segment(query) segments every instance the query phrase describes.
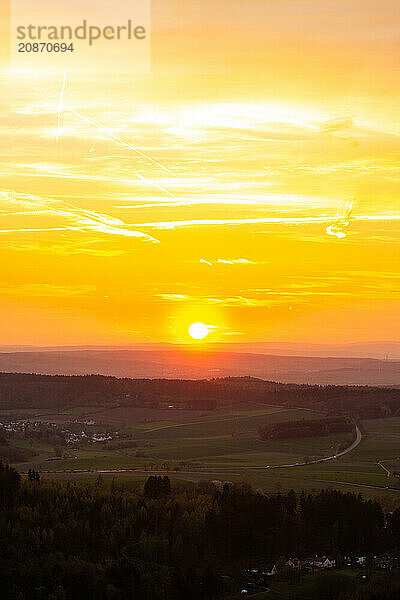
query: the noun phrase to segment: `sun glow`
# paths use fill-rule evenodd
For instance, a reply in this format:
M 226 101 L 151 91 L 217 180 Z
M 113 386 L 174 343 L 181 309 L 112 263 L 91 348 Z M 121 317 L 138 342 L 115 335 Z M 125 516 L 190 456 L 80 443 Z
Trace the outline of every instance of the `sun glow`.
M 204 339 L 208 335 L 210 331 L 208 326 L 201 322 L 195 322 L 190 325 L 188 330 L 189 334 L 193 339 L 198 340 Z
M 278 341 L 320 344 L 392 339 L 399 312 L 399 182 L 400 122 L 398 116 L 400 81 L 396 76 L 398 47 L 396 2 L 301 2 L 253 0 L 245 16 L 240 2 L 160 0 L 152 4 L 152 71 L 128 77 L 118 75 L 131 69 L 131 58 L 121 52 L 119 66 L 110 70 L 97 53 L 93 58 L 93 71 L 82 72 L 58 60 L 53 68 L 9 67 L 8 48 L 0 51 L 0 142 L 9 151 L 0 155 L 0 324 L 2 344 L 63 345 L 161 343 L 207 352 L 225 343 Z M 55 8 L 50 0 L 43 0 L 44 7 Z

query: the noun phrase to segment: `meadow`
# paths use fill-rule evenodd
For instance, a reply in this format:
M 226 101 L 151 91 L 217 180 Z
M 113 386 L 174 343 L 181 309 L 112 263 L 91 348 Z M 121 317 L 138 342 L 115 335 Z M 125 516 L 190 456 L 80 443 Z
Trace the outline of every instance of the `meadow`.
M 187 480 L 214 479 L 233 481 L 245 481 L 266 491 L 301 489 L 307 490 L 334 487 L 342 490 L 359 491 L 368 496 L 380 495 L 397 496 L 398 479 L 389 475 L 379 462 L 390 471 L 396 470 L 400 436 L 400 417 L 394 417 L 361 421 L 363 438 L 359 446 L 347 455 L 328 462 L 284 469 L 278 466 L 314 460 L 335 454 L 342 443 L 350 443 L 349 433 L 334 434 L 320 437 L 261 441 L 257 431 L 261 425 L 283 421 L 321 418 L 321 413 L 307 409 L 254 404 L 226 407 L 211 411 L 119 407 L 111 408 L 76 407 L 59 412 L 31 411 L 23 417 L 62 424 L 77 418 L 95 420 L 93 430 L 101 431 L 107 428 L 120 432 L 121 438 L 109 442 L 66 448 L 61 459 L 55 460 L 54 447 L 42 441 L 22 439 L 14 440 L 16 445 L 30 448 L 38 453 L 30 461 L 15 465 L 22 473 L 33 467 L 47 477 L 93 479 L 102 471 L 103 478 L 113 477 L 127 481 L 144 477 L 151 472 L 169 472 L 174 477 Z

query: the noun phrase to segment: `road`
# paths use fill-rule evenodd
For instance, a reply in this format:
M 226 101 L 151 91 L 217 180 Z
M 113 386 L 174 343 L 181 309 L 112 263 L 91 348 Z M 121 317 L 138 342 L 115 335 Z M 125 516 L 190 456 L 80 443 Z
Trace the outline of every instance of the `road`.
M 242 470 L 227 468 L 214 468 L 191 470 L 170 471 L 162 470 L 144 470 L 132 468 L 133 469 L 111 469 L 93 470 L 77 469 L 69 471 L 42 471 L 43 475 L 49 475 L 55 478 L 83 478 L 92 477 L 100 475 L 137 476 L 163 475 L 167 474 L 191 481 L 197 481 L 205 476 L 217 478 L 218 476 L 223 477 L 242 474 Z M 355 423 L 356 434 L 356 438 L 348 448 L 334 455 L 308 462 L 279 465 L 275 465 L 267 467 L 269 470 L 283 468 L 291 468 L 321 463 L 334 460 L 349 453 L 359 445 L 362 439 L 362 435 L 359 428 Z M 317 480 L 322 482 L 361 487 L 365 487 L 373 489 L 381 489 L 399 492 L 399 489 L 348 482 L 337 481 Z M 245 470 L 253 470 L 257 471 L 266 469 L 261 467 L 249 467 Z M 160 428 L 178 427 L 185 424 L 179 424 Z M 158 429 L 149 430 L 147 431 L 154 431 Z M 386 468 L 379 463 L 382 468 Z
M 244 474 L 240 471 L 218 470 L 210 470 L 174 471 L 152 470 L 147 471 L 134 469 L 115 469 L 113 470 L 109 470 L 87 471 L 85 470 L 49 472 L 41 471 L 43 477 L 48 477 L 52 479 L 60 479 L 65 480 L 94 478 L 100 475 L 116 475 L 119 477 L 128 477 L 130 476 L 147 477 L 151 475 L 158 475 L 174 477 L 191 482 L 197 482 L 205 477 L 216 479 L 220 477 L 224 480 L 230 475 L 236 476 Z M 345 481 L 319 479 L 315 479 L 316 482 L 333 485 L 359 488 L 363 488 L 400 493 L 400 488 L 389 487 Z M 27 474 L 21 472 L 22 476 Z M 256 469 L 261 471 L 261 468 Z
M 142 470 L 134 468 L 130 469 L 112 469 L 94 470 L 84 469 L 62 470 L 58 471 L 50 470 L 49 471 L 43 470 L 40 472 L 55 475 L 92 476 L 96 474 L 105 474 L 124 475 L 133 474 L 141 476 L 147 476 L 151 474 L 167 474 L 166 470 Z M 359 427 L 355 424 L 356 432 L 356 438 L 350 446 L 344 450 L 334 455 L 307 462 L 279 465 L 274 465 L 266 467 L 270 470 L 274 469 L 298 467 L 321 463 L 334 460 L 354 450 L 360 443 L 362 439 L 362 435 Z M 170 473 L 184 477 L 189 475 L 193 476 L 215 475 L 238 475 L 242 474 L 242 470 L 234 470 L 231 468 L 208 468 L 203 469 L 184 471 L 185 470 L 176 471 L 172 470 Z M 245 470 L 259 470 L 263 469 L 262 467 L 252 466 Z M 172 427 L 178 427 L 184 424 L 179 424 L 160 428 L 161 429 Z M 155 429 L 146 431 L 154 431 L 159 429 Z M 22 470 L 21 474 L 26 474 Z
M 271 591 L 270 588 L 265 587 L 260 591 L 259 591 L 252 593 L 238 594 L 229 598 L 228 600 L 237 600 L 245 598 L 246 599 L 250 599 L 254 600 L 258 599 L 261 600 L 266 597 L 265 595 Z
M 387 486 L 379 486 L 367 484 L 358 483 L 341 481 L 331 480 L 326 480 L 316 479 L 315 481 L 334 484 L 365 488 L 380 490 L 389 491 L 393 491 L 399 493 L 400 493 L 400 489 Z
M 356 438 L 350 446 L 344 450 L 334 455 L 327 457 L 322 458 L 307 462 L 288 464 L 268 466 L 267 469 L 287 468 L 300 467 L 327 462 L 338 458 L 350 452 L 356 448 L 360 443 L 362 439 L 362 435 L 358 425 L 355 424 L 356 434 Z
M 228 475 L 240 476 L 244 473 L 240 470 L 226 469 L 218 469 L 176 470 L 168 470 L 154 469 L 146 470 L 133 468 L 131 469 L 105 469 L 97 470 L 79 469 L 71 470 L 49 471 L 41 470 L 40 473 L 44 476 L 57 479 L 69 479 L 74 478 L 78 479 L 95 477 L 100 475 L 131 476 L 147 477 L 154 475 L 171 476 L 190 481 L 198 481 L 204 477 L 213 478 L 223 477 L 225 480 Z M 27 475 L 25 471 L 20 471 L 21 475 Z
M 391 476 L 391 471 L 387 469 L 384 465 L 382 461 L 378 461 L 377 464 L 380 467 L 386 472 L 388 478 L 389 477 Z

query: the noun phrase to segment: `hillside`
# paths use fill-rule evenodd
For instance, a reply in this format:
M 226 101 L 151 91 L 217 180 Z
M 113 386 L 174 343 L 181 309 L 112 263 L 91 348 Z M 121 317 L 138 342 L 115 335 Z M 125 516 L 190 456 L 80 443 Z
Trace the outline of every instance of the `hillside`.
M 214 377 L 225 377 L 250 376 L 270 380 L 292 383 L 347 385 L 378 385 L 393 386 L 400 385 L 400 361 L 391 361 L 366 358 L 333 358 L 271 355 L 230 352 L 205 352 L 189 350 L 102 350 L 90 349 L 73 351 L 14 352 L 0 353 L 0 371 L 9 372 L 33 372 L 43 374 L 81 375 L 90 374 L 100 374 L 121 377 L 151 378 L 202 379 Z
M 118 378 L 99 375 L 73 376 L 55 376 L 32 374 L 0 373 L 0 408 L 11 410 L 27 408 L 67 408 L 86 405 L 164 408 L 171 404 L 176 408 L 194 410 L 212 410 L 222 406 L 253 403 L 314 408 L 332 413 L 346 413 L 368 418 L 395 415 L 400 411 L 400 389 L 390 388 L 347 386 L 317 386 L 277 383 L 249 377 L 220 378 L 207 380 L 139 379 Z

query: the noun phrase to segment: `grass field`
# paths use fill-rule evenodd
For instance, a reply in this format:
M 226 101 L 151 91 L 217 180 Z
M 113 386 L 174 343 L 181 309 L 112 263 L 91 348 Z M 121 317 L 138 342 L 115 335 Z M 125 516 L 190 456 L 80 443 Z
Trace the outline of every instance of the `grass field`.
M 34 440 L 33 449 L 39 453 L 29 462 L 16 465 L 23 472 L 32 466 L 44 472 L 62 477 L 85 477 L 80 471 L 92 471 L 86 476 L 90 479 L 100 470 L 130 469 L 138 471 L 137 477 L 145 477 L 150 470 L 171 471 L 175 477 L 188 480 L 203 479 L 244 480 L 265 490 L 305 489 L 309 490 L 332 486 L 342 490 L 361 491 L 365 495 L 396 495 L 397 479 L 388 476 L 386 471 L 376 463 L 380 460 L 390 470 L 396 467 L 400 436 L 400 418 L 396 417 L 362 422 L 363 440 L 352 452 L 338 459 L 328 462 L 291 468 L 276 468 L 276 466 L 316 459 L 335 454 L 340 444 L 349 439 L 349 434 L 339 434 L 315 438 L 261 441 L 258 436 L 258 428 L 262 425 L 281 421 L 320 418 L 321 414 L 301 409 L 288 409 L 277 406 L 254 405 L 244 407 L 237 406 L 211 412 L 170 409 L 117 408 L 93 410 L 89 407 L 80 407 L 72 412 L 49 413 L 29 412 L 29 418 L 51 422 L 66 423 L 77 417 L 91 418 L 96 421 L 96 430 L 107 426 L 123 432 L 137 446 L 128 448 L 118 448 L 119 441 L 115 440 L 106 447 L 100 443 L 78 449 L 68 449 L 63 459 L 54 461 L 54 447 Z M 32 441 L 19 439 L 14 444 L 31 448 Z M 113 474 L 126 480 L 136 476 L 131 473 Z

